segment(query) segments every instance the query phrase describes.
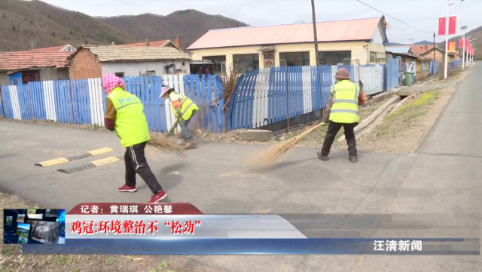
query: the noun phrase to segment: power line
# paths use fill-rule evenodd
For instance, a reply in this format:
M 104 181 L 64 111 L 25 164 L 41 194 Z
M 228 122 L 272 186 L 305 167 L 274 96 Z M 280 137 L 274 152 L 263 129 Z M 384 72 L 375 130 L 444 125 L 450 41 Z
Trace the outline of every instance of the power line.
M 358 2 L 379 12 L 385 15 L 386 16 L 391 18 L 401 23 L 418 30 L 429 34 L 432 35 L 434 34 L 434 32 L 430 32 L 419 28 L 407 23 L 400 20 L 382 11 L 368 4 L 363 2 L 360 0 L 355 0 Z M 442 38 L 438 37 L 436 38 L 440 39 Z

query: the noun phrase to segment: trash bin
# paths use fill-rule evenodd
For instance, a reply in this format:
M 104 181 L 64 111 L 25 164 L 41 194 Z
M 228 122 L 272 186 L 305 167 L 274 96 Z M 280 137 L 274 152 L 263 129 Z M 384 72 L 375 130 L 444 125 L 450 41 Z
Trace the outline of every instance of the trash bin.
M 414 73 L 412 72 L 406 72 L 405 71 L 404 76 L 405 74 L 404 85 L 408 86 L 411 86 L 413 82 L 413 77 Z

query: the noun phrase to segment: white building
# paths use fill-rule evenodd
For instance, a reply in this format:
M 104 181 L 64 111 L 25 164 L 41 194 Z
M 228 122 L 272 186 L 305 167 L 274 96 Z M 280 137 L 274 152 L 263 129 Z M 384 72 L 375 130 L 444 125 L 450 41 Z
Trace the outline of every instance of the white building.
M 191 59 L 189 55 L 183 52 L 179 48 L 168 46 L 163 47 L 141 46 L 96 46 L 91 45 L 87 46 L 82 46 L 77 49 L 77 52 L 70 57 L 70 79 L 98 78 L 108 73 L 113 73 L 122 77 L 128 77 L 148 75 L 183 74 L 190 74 L 190 68 L 189 63 Z

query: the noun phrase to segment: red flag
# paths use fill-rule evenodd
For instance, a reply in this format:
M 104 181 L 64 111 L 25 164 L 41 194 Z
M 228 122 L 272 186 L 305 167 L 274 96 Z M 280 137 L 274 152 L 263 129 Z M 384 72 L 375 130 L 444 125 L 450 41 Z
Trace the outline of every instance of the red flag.
M 439 18 L 439 28 L 438 35 L 440 36 L 444 36 L 446 31 L 445 32 L 446 28 L 446 19 L 444 16 L 443 18 Z
M 449 31 L 448 35 L 455 35 L 456 33 L 456 16 L 451 16 L 453 17 L 449 17 Z
M 463 49 L 464 47 L 466 48 L 468 44 L 468 39 L 461 39 L 459 41 L 459 48 Z M 465 44 L 464 45 L 464 40 L 465 40 Z
M 456 16 L 451 16 L 453 17 L 449 17 L 449 24 L 448 35 L 452 35 L 456 34 Z M 439 36 L 443 36 L 446 35 L 446 19 L 444 16 L 443 18 L 439 18 Z

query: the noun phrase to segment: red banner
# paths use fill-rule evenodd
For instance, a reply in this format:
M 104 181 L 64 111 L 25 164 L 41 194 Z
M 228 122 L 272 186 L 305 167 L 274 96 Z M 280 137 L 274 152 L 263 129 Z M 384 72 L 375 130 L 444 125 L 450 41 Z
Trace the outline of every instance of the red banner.
M 456 34 L 456 16 L 451 16 L 453 17 L 449 17 L 449 24 L 448 35 L 452 35 Z M 443 18 L 439 18 L 439 36 L 443 36 L 446 35 L 446 19 L 444 16 Z
M 439 28 L 438 35 L 440 36 L 444 36 L 446 31 L 445 32 L 446 28 L 446 19 L 445 17 L 443 18 L 439 18 Z
M 464 46 L 465 45 L 465 46 L 466 49 L 468 45 L 469 44 L 468 39 L 461 39 L 460 38 L 459 44 L 459 48 L 464 48 Z M 465 43 L 466 44 L 464 44 L 464 41 L 465 40 Z
M 449 17 L 449 31 L 448 35 L 455 35 L 456 33 L 456 16 L 451 16 L 453 17 Z
M 448 42 L 448 51 L 451 52 L 455 52 L 456 46 L 456 42 L 454 41 L 452 42 Z

